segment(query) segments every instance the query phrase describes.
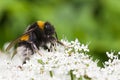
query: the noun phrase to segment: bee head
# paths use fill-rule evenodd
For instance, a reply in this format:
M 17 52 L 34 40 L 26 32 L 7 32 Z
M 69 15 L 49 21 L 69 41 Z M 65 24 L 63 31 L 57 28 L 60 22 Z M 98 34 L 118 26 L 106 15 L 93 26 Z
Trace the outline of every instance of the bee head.
M 53 26 L 53 24 L 52 26 L 49 22 L 45 22 L 44 27 L 44 31 L 46 36 L 49 37 L 55 34 L 55 30 Z

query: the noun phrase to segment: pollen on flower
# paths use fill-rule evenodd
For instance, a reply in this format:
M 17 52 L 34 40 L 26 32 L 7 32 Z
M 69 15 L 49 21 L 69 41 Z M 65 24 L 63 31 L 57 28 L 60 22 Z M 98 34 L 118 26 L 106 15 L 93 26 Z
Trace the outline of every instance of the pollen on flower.
M 110 52 L 106 52 L 107 56 L 108 56 L 109 60 L 104 63 L 104 68 L 97 66 L 97 60 L 95 61 L 92 60 L 92 57 L 85 53 L 89 52 L 88 45 L 82 44 L 77 39 L 74 41 L 69 42 L 69 41 L 63 39 L 63 40 L 60 41 L 66 45 L 67 46 L 64 46 L 57 44 L 56 45 L 52 51 L 50 52 L 47 51 L 42 48 L 41 47 L 39 51 L 42 55 L 41 57 L 38 53 L 34 53 L 34 54 L 30 56 L 30 60 L 28 60 L 27 59 L 26 64 L 22 64 L 22 58 L 23 60 L 22 54 L 25 54 L 26 48 L 24 47 L 18 47 L 17 50 L 17 54 L 11 60 L 11 53 L 5 54 L 8 52 L 0 52 L 0 80 L 80 80 L 78 79 L 87 80 L 119 80 L 120 78 L 119 73 L 120 75 L 120 68 L 119 70 L 120 65 L 120 61 L 117 54 L 116 56 L 114 53 L 115 52 L 108 53 Z M 28 52 L 29 54 L 29 49 Z M 15 51 L 10 51 L 13 52 Z M 12 50 L 14 50 L 13 48 Z M 119 52 L 118 54 L 120 54 Z

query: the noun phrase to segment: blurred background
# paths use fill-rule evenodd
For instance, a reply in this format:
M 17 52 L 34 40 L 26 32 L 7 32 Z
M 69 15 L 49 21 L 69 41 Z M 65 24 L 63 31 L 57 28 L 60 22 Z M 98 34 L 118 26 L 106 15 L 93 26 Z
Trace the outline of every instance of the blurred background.
M 0 46 L 1 50 L 4 43 L 5 43 L 13 40 L 22 34 L 28 25 L 36 21 L 40 20 L 44 21 L 48 21 L 55 26 L 59 39 L 65 38 L 69 40 L 69 41 L 74 40 L 78 38 L 80 42 L 85 44 L 89 43 L 89 45 L 90 53 L 87 53 L 94 57 L 94 59 L 98 59 L 102 62 L 106 60 L 107 60 L 106 54 L 106 51 L 120 51 L 120 0 L 0 0 Z M 103 63 L 99 63 L 100 66 Z

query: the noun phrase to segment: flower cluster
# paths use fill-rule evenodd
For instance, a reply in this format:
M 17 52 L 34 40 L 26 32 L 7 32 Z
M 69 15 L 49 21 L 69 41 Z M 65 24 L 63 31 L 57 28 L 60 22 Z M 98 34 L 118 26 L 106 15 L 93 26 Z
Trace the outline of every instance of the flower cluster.
M 89 52 L 88 45 L 81 44 L 78 40 L 77 38 L 75 41 L 68 42 L 67 40 L 62 40 L 60 41 L 66 45 L 64 46 L 57 44 L 51 52 L 47 52 L 49 51 L 42 49 L 44 48 L 40 48 L 39 53 L 43 54 L 42 55 L 42 56 L 36 53 L 30 57 L 30 60 L 26 61 L 26 64 L 22 64 L 21 56 L 18 54 L 15 55 L 13 59 L 11 59 L 10 54 L 3 54 L 3 52 L 0 52 L 0 80 L 120 80 L 120 76 L 119 78 L 120 72 L 120 68 L 119 70 L 120 65 L 120 61 L 117 54 L 115 56 L 113 52 L 109 53 L 109 52 L 106 53 L 109 59 L 109 60 L 104 63 L 104 68 L 98 67 L 97 64 L 98 61 L 93 61 L 91 57 L 87 54 L 85 54 Z M 18 47 L 17 52 L 20 53 L 24 53 L 24 47 Z

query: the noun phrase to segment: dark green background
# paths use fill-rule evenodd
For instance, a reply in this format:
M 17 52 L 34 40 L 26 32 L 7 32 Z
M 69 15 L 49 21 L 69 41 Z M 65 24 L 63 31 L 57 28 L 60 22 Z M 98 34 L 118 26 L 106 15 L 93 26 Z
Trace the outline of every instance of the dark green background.
M 70 41 L 75 39 L 78 38 L 80 42 L 85 44 L 89 43 L 90 52 L 89 54 L 102 61 L 106 60 L 106 54 L 105 56 L 106 51 L 119 51 L 120 49 L 120 0 L 0 0 L 0 42 L 1 50 L 4 43 L 13 40 L 17 37 L 22 34 L 28 25 L 38 20 L 47 21 L 51 22 L 55 27 L 58 34 L 59 39 L 63 38 L 67 38 Z

